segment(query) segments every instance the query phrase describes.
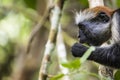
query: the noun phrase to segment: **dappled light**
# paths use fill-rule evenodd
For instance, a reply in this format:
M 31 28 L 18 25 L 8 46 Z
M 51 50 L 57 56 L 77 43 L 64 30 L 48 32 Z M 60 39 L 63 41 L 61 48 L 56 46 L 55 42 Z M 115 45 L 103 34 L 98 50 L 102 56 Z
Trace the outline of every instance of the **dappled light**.
M 101 2 L 94 5 L 93 4 L 90 0 L 0 0 L 0 80 L 101 80 L 101 77 L 98 72 L 99 68 L 99 64 L 87 60 L 91 54 L 95 49 L 96 48 L 87 44 L 82 44 L 87 47 L 88 47 L 88 49 L 82 57 L 83 58 L 78 58 L 73 57 L 71 50 L 72 45 L 79 41 L 78 38 L 78 28 L 75 22 L 75 14 L 78 12 L 90 7 L 90 8 L 95 6 L 99 4 L 99 6 Z M 119 8 L 120 6 L 120 1 L 118 0 L 104 0 L 104 4 L 109 7 L 113 9 Z M 115 80 L 119 80 L 120 78 L 120 71 L 116 71 L 118 72 L 115 75 Z M 108 80 L 109 79 L 104 78 L 103 80 Z

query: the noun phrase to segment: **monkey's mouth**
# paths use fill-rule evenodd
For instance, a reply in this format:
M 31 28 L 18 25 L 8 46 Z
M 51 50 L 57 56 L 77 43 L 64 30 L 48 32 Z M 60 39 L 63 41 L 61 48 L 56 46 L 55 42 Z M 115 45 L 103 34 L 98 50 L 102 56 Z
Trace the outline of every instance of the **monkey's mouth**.
M 97 46 L 101 45 L 100 41 L 96 38 L 93 36 L 95 35 L 93 35 L 89 32 L 90 33 L 85 33 L 81 30 L 80 29 L 78 37 L 79 41 L 79 43 L 86 44 L 90 46 Z
M 80 44 L 81 43 L 85 43 L 89 44 L 88 41 L 89 40 L 86 36 L 84 31 L 80 29 L 79 32 L 78 39 Z
M 89 39 L 83 34 L 79 34 L 78 37 L 79 43 L 83 43 L 84 45 L 84 43 L 88 45 L 92 45 L 89 43 Z

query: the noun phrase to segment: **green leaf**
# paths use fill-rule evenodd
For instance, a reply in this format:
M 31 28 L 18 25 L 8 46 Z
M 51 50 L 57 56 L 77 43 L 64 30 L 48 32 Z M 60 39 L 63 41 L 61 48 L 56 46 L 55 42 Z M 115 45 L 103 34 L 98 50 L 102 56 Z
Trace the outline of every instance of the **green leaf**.
M 90 56 L 91 52 L 95 50 L 95 49 L 92 45 L 85 53 L 81 59 L 77 58 L 74 60 L 69 62 L 61 63 L 62 66 L 70 69 L 76 69 L 80 68 L 81 64 L 81 63 L 85 62 L 88 57 Z
M 73 67 L 74 68 L 79 68 L 81 64 L 80 61 L 80 59 L 75 59 L 75 60 L 71 62 L 71 64 Z
M 63 74 L 59 74 L 55 76 L 50 79 L 51 80 L 57 80 L 63 77 L 65 75 Z
M 74 60 L 69 62 L 63 63 L 62 62 L 62 66 L 70 69 L 76 69 L 80 67 L 81 63 L 80 62 L 80 58 L 79 60 L 78 58 Z
M 117 7 L 120 7 L 120 0 L 116 0 L 116 3 Z
M 89 3 L 88 5 L 88 0 L 77 0 L 80 4 L 81 6 L 88 7 Z
M 115 80 L 120 80 L 120 70 L 118 70 L 115 74 L 114 76 Z
M 94 52 L 95 48 L 96 47 L 91 46 L 85 53 L 82 57 L 81 59 L 81 63 L 84 63 L 90 55 L 93 50 Z
M 25 4 L 29 7 L 33 9 L 36 9 L 36 6 L 37 0 L 24 0 Z
M 68 68 L 72 68 L 72 65 L 69 63 L 71 62 L 67 63 L 62 63 L 62 66 Z

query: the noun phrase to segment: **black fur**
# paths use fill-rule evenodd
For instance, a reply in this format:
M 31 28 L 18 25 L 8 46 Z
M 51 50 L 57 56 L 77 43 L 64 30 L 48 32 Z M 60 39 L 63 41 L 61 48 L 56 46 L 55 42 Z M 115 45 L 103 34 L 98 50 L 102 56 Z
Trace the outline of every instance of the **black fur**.
M 114 45 L 110 47 L 106 47 L 100 48 L 102 47 L 97 47 L 95 51 L 91 52 L 93 53 L 88 57 L 88 60 L 92 60 L 101 64 L 115 68 L 120 68 L 120 45 L 118 44 L 114 44 Z M 72 52 L 73 56 L 78 57 L 82 57 L 85 52 L 88 48 L 85 46 L 84 46 L 80 43 L 75 43 L 72 47 Z
M 97 26 L 96 23 L 92 23 L 91 25 L 91 23 L 87 21 L 88 22 L 83 22 L 82 25 L 84 24 L 85 29 L 80 30 L 79 38 L 81 38 L 81 41 L 79 42 L 86 43 L 96 46 L 95 49 L 96 47 L 95 51 L 92 52 L 88 59 L 89 60 L 91 60 L 97 62 L 101 64 L 115 68 L 120 68 L 120 39 L 117 40 L 117 42 L 113 41 L 115 42 L 105 47 L 99 47 L 99 45 L 100 45 L 104 42 L 112 38 L 113 32 L 112 34 L 111 27 L 114 27 L 114 25 L 110 24 L 111 25 L 106 32 L 102 33 L 97 33 L 101 31 L 101 30 L 97 32 L 93 31 L 95 30 L 90 28 L 92 26 L 93 29 L 95 27 L 93 26 L 100 27 L 103 25 L 101 23 L 97 23 Z M 81 57 L 85 52 L 88 48 L 80 43 L 75 43 L 72 47 L 72 51 L 71 49 L 73 56 L 77 57 Z M 119 34 L 120 35 L 120 10 L 119 8 L 118 10 L 116 10 L 112 16 L 113 18 L 114 16 L 117 20 L 116 21 L 118 22 L 115 22 L 119 24 L 116 26 L 118 30 L 116 30 Z M 112 21 L 112 20 L 113 19 L 109 20 Z M 120 36 L 119 36 L 118 38 L 120 38 Z M 112 23 L 111 21 L 110 23 Z
M 109 18 L 105 17 L 107 18 L 103 18 L 106 20 L 100 21 L 103 19 L 99 19 L 102 18 L 100 16 L 98 17 L 96 17 L 89 20 L 84 21 L 79 23 L 78 26 L 80 30 L 79 31 L 79 38 L 81 39 L 80 42 L 83 43 L 85 42 L 86 43 L 90 45 L 98 46 L 105 42 L 109 39 L 110 39 L 111 35 L 111 31 L 110 28 L 111 30 L 110 23 L 111 25 Z M 109 27 L 104 27 L 105 24 L 106 26 L 107 22 L 105 21 L 109 21 L 108 24 Z M 98 19 L 97 19 L 95 18 L 99 18 Z

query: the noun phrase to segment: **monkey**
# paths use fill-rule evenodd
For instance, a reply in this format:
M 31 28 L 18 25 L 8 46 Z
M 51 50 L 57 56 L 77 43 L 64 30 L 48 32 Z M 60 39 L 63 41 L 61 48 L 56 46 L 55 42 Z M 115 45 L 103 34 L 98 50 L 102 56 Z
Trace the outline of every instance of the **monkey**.
M 90 9 L 86 9 L 77 13 L 76 14 L 75 18 L 75 22 L 79 29 L 79 33 L 78 37 L 80 40 L 79 42 L 74 44 L 71 49 L 72 55 L 75 57 L 82 57 L 84 54 L 88 49 L 88 47 L 84 46 L 83 43 L 87 43 L 88 45 L 96 47 L 95 48 L 95 50 L 91 52 L 90 56 L 86 59 L 89 60 L 94 61 L 101 64 L 112 68 L 119 69 L 120 69 L 120 9 L 114 10 L 111 9 L 107 7 L 102 6 L 98 6 Z M 106 42 L 110 42 L 111 43 L 106 46 L 101 46 L 101 45 Z

